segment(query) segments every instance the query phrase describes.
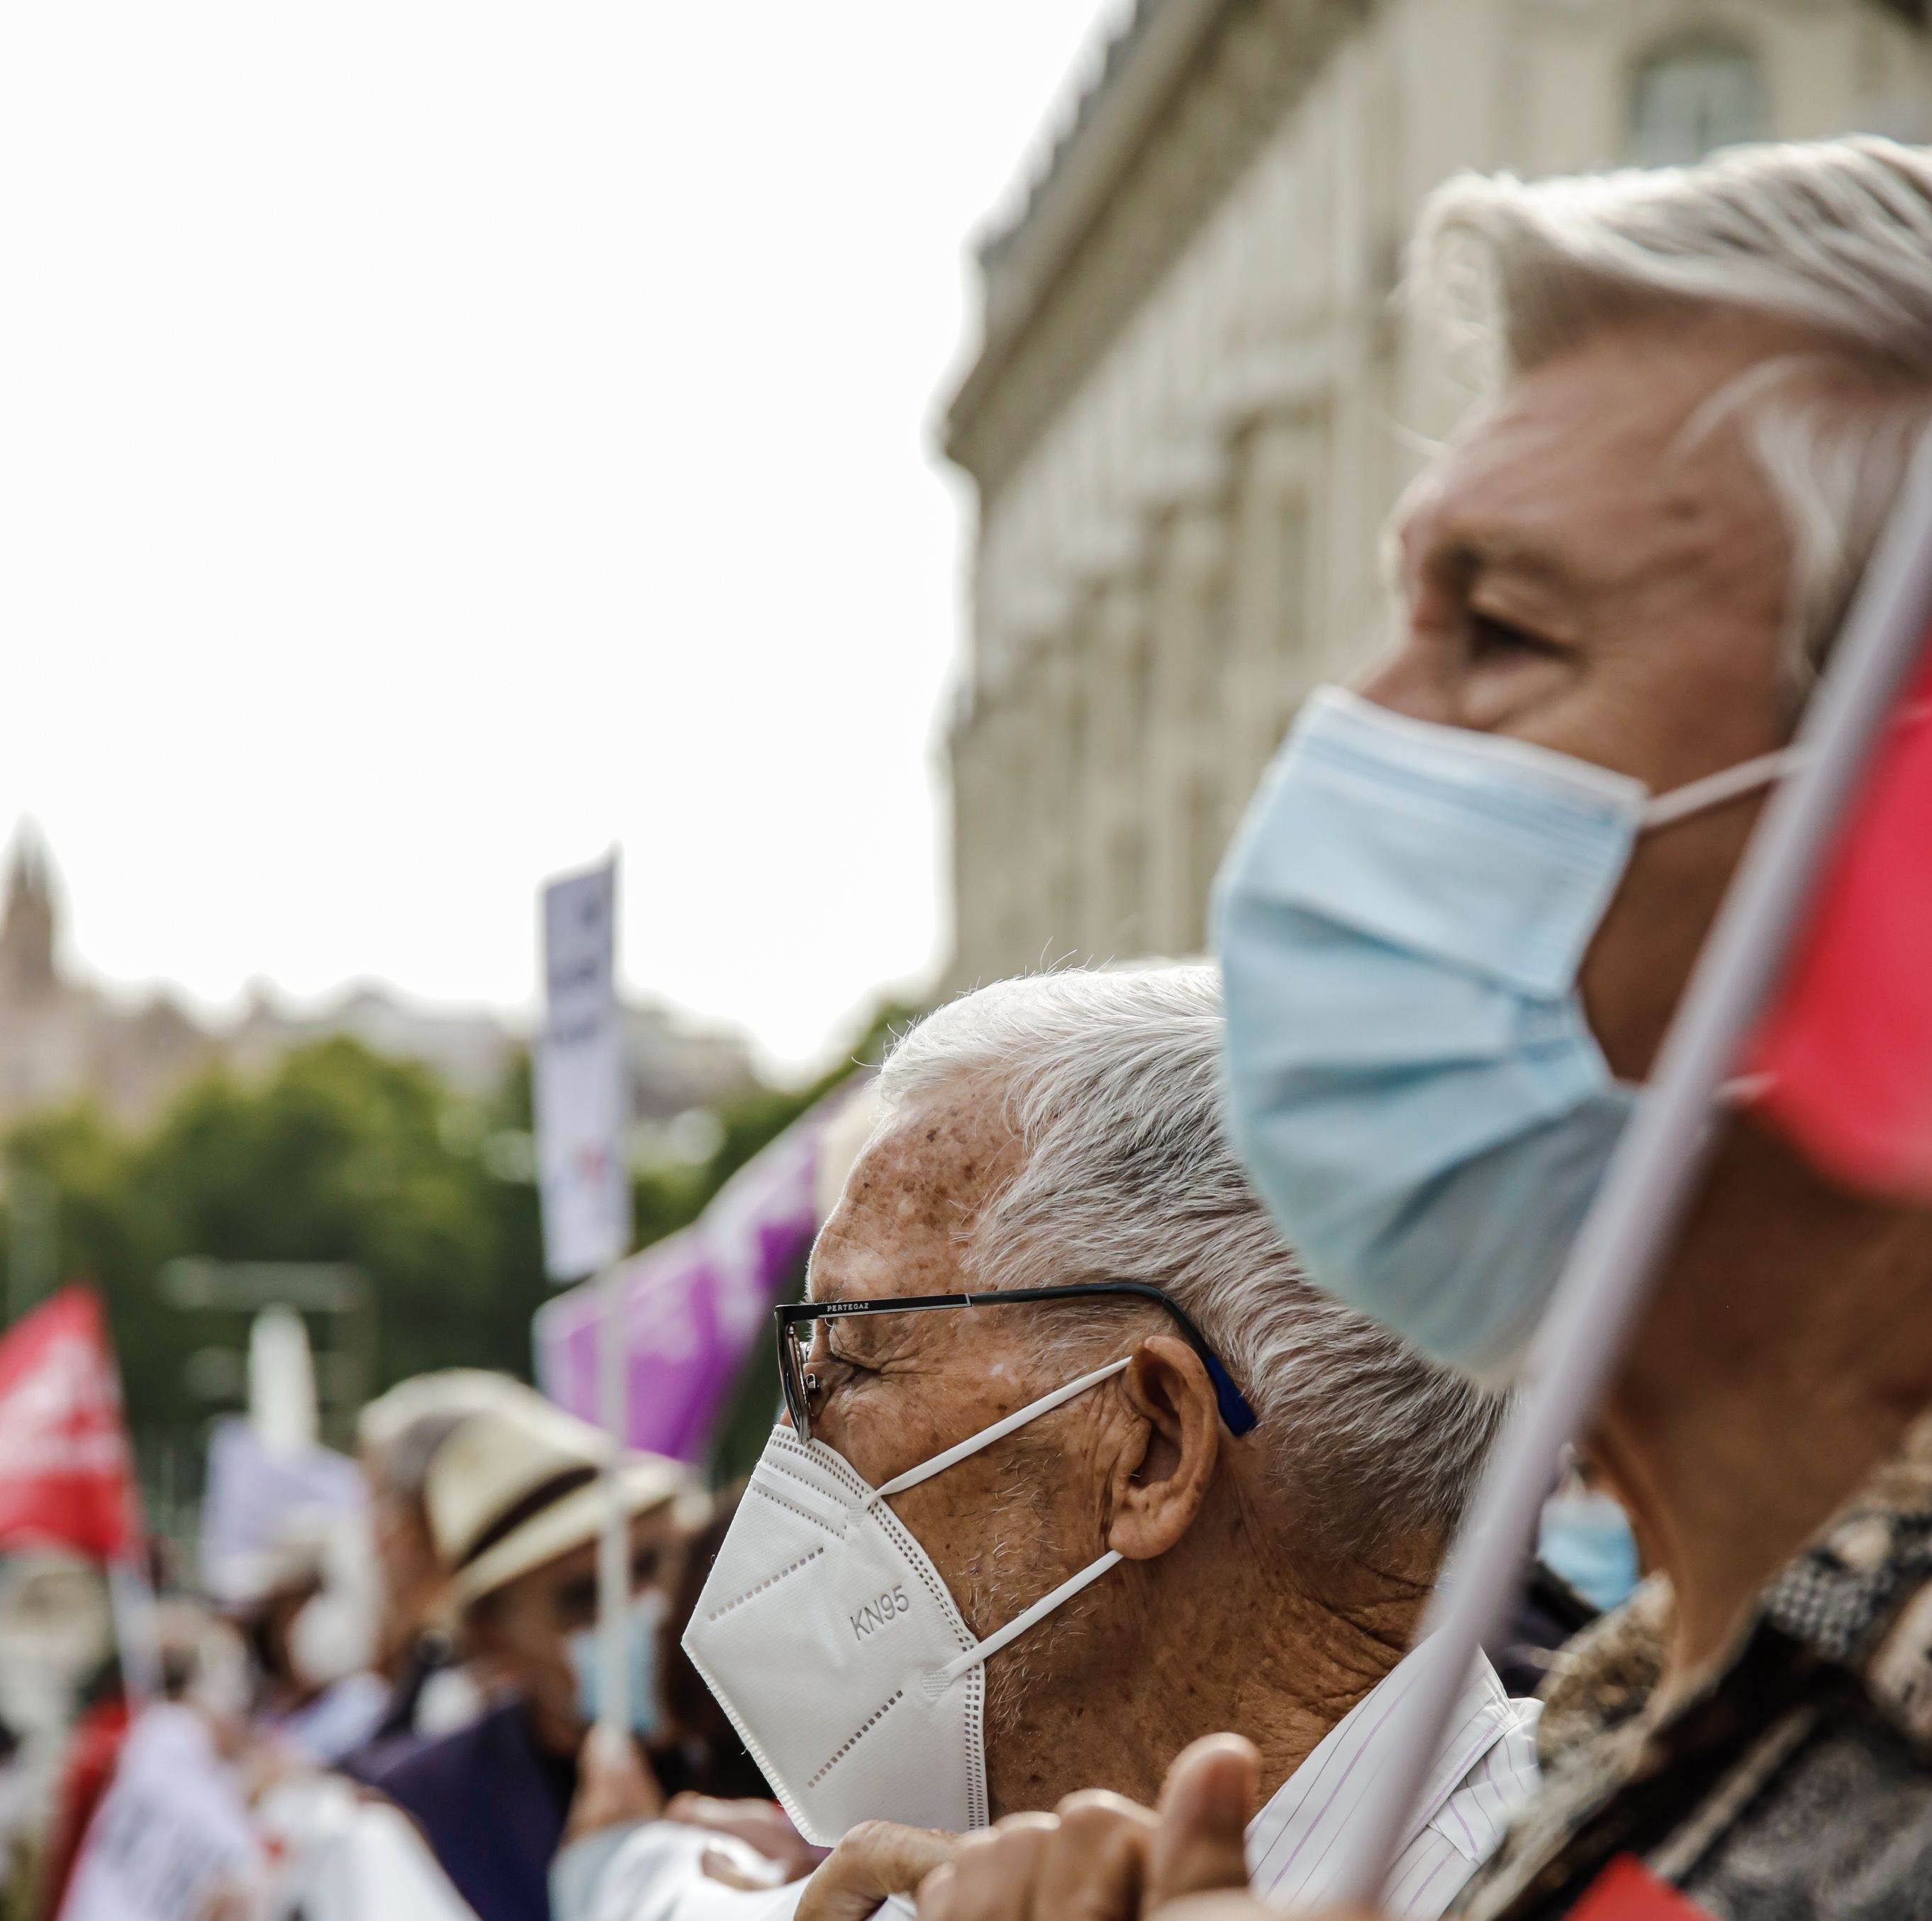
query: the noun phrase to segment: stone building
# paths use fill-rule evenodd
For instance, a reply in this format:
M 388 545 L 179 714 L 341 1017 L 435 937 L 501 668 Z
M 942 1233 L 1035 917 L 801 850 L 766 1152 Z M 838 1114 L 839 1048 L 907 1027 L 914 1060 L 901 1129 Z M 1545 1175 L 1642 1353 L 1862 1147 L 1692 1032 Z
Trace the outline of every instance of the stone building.
M 1198 950 L 1210 881 L 1233 824 L 1300 697 L 1312 684 L 1348 674 L 1386 629 L 1379 530 L 1428 440 L 1453 425 L 1460 404 L 1453 371 L 1405 320 L 1394 299 L 1404 239 L 1428 190 L 1463 167 L 1536 175 L 1687 160 L 1732 141 L 1868 130 L 1932 138 L 1932 64 L 1923 6 L 1867 0 L 1137 0 L 1014 221 L 982 245 L 982 340 L 945 419 L 945 450 L 977 483 L 970 645 L 949 730 L 954 824 L 956 986 L 1059 959 Z
M 122 1118 L 144 1118 L 172 1091 L 217 1060 L 218 1045 L 176 1001 L 163 993 L 124 1005 L 64 971 L 58 949 L 56 897 L 50 860 L 38 836 L 24 827 L 16 838 L 0 914 L 0 1120 L 8 1120 L 89 1094 Z

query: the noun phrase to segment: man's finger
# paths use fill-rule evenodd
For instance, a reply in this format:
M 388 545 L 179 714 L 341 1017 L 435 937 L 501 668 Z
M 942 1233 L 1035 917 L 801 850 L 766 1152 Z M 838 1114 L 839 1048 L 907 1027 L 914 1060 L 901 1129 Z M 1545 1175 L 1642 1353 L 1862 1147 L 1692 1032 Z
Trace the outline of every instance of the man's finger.
M 994 1827 L 962 1836 L 953 1856 L 947 1910 L 950 1921 L 1030 1921 L 1035 1912 L 1032 1898 L 1046 1847 L 1058 1825 L 1053 1815 L 1030 1812 L 1006 1817 Z
M 1252 1745 L 1239 1736 L 1221 1733 L 1196 1742 L 1184 1751 L 1170 1769 L 1162 1793 L 1159 1827 L 1153 1844 L 1148 1894 L 1154 1906 L 1185 1895 L 1247 1887 L 1245 1831 L 1254 1811 L 1258 1778 L 1258 1756 Z
M 922 1881 L 916 1894 L 919 1921 L 956 1921 L 954 1904 L 957 1887 L 957 1877 L 952 1864 L 950 1862 L 934 1870 Z
M 1104 1790 L 1088 1790 L 1067 1796 L 1058 1805 L 1059 1826 L 1045 1850 L 1034 1898 L 1034 1911 L 1045 1921 L 1138 1921 L 1157 1822 L 1153 1812 L 1124 1798 Z
M 796 1910 L 797 1921 L 864 1921 L 890 1894 L 911 1895 L 927 1876 L 950 1859 L 957 1838 L 940 1831 L 916 1829 L 882 1821 L 870 1821 L 852 1829 L 808 1880 Z

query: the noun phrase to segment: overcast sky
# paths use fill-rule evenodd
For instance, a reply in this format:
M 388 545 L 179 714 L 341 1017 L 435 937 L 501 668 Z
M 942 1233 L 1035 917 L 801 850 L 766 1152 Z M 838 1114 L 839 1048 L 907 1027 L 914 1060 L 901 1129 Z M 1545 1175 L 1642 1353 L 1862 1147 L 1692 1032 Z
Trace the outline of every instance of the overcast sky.
M 0 831 L 31 813 L 50 839 L 68 903 L 70 954 L 110 984 L 172 983 L 206 1007 L 231 1004 L 254 979 L 304 1000 L 370 978 L 421 998 L 529 1010 L 535 992 L 534 892 L 542 877 L 621 844 L 626 859 L 622 968 L 632 986 L 746 1026 L 776 1064 L 814 1061 L 880 986 L 928 975 L 946 942 L 937 710 L 959 642 L 968 500 L 932 453 L 932 422 L 970 333 L 970 236 L 1014 192 L 1094 40 L 1102 0 L 762 0 L 724 5 L 338 0 L 328 5 L 59 3 L 0 11 Z

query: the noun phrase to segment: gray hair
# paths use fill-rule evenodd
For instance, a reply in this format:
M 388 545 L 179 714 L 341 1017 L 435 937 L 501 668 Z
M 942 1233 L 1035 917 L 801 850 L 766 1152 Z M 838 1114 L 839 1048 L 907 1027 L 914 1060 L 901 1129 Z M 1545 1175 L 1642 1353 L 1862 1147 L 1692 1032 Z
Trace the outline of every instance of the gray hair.
M 1874 137 L 1737 147 L 1696 166 L 1524 182 L 1508 176 L 1460 175 L 1438 188 L 1424 209 L 1412 254 L 1411 290 L 1426 306 L 1494 344 L 1491 377 L 1531 369 L 1621 319 L 1702 306 L 1757 314 L 1810 330 L 1825 352 L 1780 356 L 1735 383 L 1749 447 L 1785 515 L 1794 542 L 1788 626 L 1801 668 L 1822 661 L 1932 412 L 1932 153 Z
M 883 1131 L 904 1109 L 935 1093 L 981 1082 L 998 1091 L 1020 1151 L 1017 1169 L 962 1229 L 962 1263 L 973 1285 L 992 1289 L 1117 1280 L 1151 1283 L 1182 1303 L 1254 1406 L 1273 1487 L 1292 1513 L 1298 1538 L 1329 1554 L 1361 1553 L 1405 1534 L 1446 1538 L 1456 1527 L 1506 1405 L 1426 1360 L 1392 1335 L 1311 1288 L 1234 1154 L 1225 1119 L 1221 991 L 1211 967 L 1154 965 L 1102 971 L 1072 969 L 1000 981 L 952 1001 L 912 1028 L 888 1057 L 878 1080 Z

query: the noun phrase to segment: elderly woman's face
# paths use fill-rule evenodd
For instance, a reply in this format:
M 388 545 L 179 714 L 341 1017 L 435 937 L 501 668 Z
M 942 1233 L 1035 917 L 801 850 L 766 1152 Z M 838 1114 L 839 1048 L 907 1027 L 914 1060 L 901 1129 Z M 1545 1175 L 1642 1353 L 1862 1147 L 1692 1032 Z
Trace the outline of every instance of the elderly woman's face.
M 1766 751 L 1790 737 L 1798 705 L 1784 629 L 1790 542 L 1777 505 L 1732 421 L 1703 430 L 1699 410 L 1752 365 L 1804 344 L 1766 323 L 1730 320 L 1611 331 L 1520 378 L 1413 494 L 1401 529 L 1407 620 L 1397 647 L 1364 680 L 1366 696 L 1412 716 L 1529 740 L 1634 776 L 1660 793 Z M 1649 1063 L 1760 802 L 1753 798 L 1645 837 L 1582 970 L 1585 1003 L 1614 1071 L 1640 1079 Z

